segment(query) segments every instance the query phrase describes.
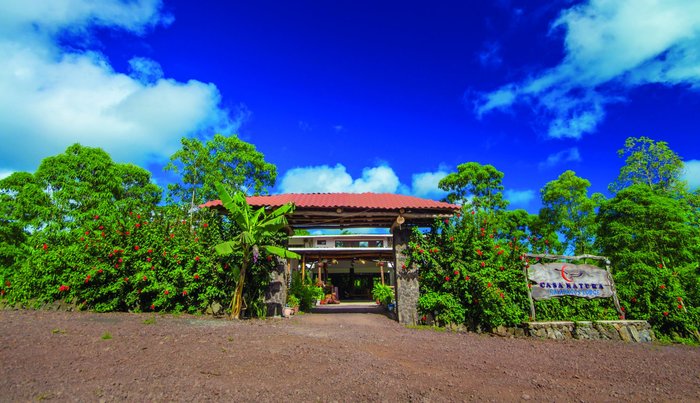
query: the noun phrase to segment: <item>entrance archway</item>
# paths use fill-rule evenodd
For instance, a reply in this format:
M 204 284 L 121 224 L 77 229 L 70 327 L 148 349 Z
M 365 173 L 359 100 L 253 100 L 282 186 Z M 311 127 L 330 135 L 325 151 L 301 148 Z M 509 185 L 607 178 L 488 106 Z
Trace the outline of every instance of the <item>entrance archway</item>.
M 313 193 L 309 194 L 284 194 L 247 197 L 247 202 L 254 207 L 276 208 L 288 203 L 295 204 L 295 212 L 288 217 L 290 235 L 296 229 L 318 230 L 356 228 L 387 228 L 391 237 L 391 249 L 387 256 L 392 265 L 391 274 L 395 280 L 398 322 L 408 324 L 416 324 L 418 317 L 416 305 L 419 297 L 418 268 L 406 266 L 403 252 L 408 246 L 410 227 L 427 227 L 432 225 L 436 219 L 442 219 L 450 217 L 461 208 L 457 205 L 411 196 L 382 193 Z M 206 203 L 200 207 L 223 208 L 221 201 L 217 200 Z M 289 262 L 288 269 L 292 268 Z

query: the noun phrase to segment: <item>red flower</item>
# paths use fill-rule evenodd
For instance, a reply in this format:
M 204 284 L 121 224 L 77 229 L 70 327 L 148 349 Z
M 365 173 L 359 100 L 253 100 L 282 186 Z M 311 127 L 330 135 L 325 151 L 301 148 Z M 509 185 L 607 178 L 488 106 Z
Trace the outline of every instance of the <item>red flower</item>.
M 427 318 L 424 314 L 422 317 L 422 321 L 425 322 L 427 321 Z
M 135 226 L 135 228 L 140 228 L 141 224 L 140 223 L 136 223 Z
M 623 315 L 619 315 L 619 319 L 622 320 L 626 319 L 625 318 L 625 316 Z
M 470 280 L 470 276 L 465 276 L 465 281 L 469 281 Z
M 625 312 L 623 311 L 625 311 L 625 307 L 623 306 L 620 307 L 621 311 Z
M 454 270 L 453 273 L 456 277 L 457 276 L 459 275 L 459 271 L 458 270 Z
M 89 235 L 90 231 L 87 231 L 86 230 L 85 235 Z
M 175 234 L 173 233 L 171 233 L 170 236 L 171 239 L 175 237 Z
M 152 260 L 152 258 L 148 257 L 146 260 L 147 262 L 151 262 Z
M 419 249 L 419 253 L 422 254 L 424 253 L 424 250 L 423 249 Z
M 445 219 L 444 222 L 446 225 L 449 224 L 449 219 Z
M 182 295 L 185 296 L 187 295 L 187 291 L 185 290 L 183 290 Z
M 199 280 L 199 275 L 198 274 L 194 274 L 194 278 L 195 280 Z
M 126 276 L 124 279 L 125 282 L 128 282 L 129 280 L 128 276 L 127 278 Z
M 105 237 L 105 233 L 103 232 L 101 232 L 101 236 L 104 237 Z
M 168 292 L 170 291 L 166 290 L 164 291 L 164 295 L 168 295 L 170 293 Z
M 448 282 L 450 281 L 450 277 L 449 276 L 445 276 L 445 281 Z
M 10 287 L 11 286 L 11 282 L 10 281 L 6 281 L 5 283 L 6 287 Z
M 153 249 L 148 249 L 147 253 L 153 253 Z
M 483 262 L 480 262 L 481 267 L 485 267 L 485 262 L 481 261 Z
M 185 225 L 186 224 L 186 220 L 182 220 L 182 225 Z
M 99 219 L 99 215 L 95 215 L 94 218 L 95 220 Z
M 269 254 L 266 258 L 268 262 L 272 261 L 272 256 L 270 255 Z M 199 260 L 198 257 L 194 260 Z
M 98 228 L 99 230 L 103 230 L 104 228 L 103 224 L 102 226 L 101 224 Z
M 120 257 L 118 260 L 119 263 L 123 263 L 123 259 Z
M 134 245 L 134 250 L 137 251 L 141 248 L 137 245 L 135 247 Z
M 668 311 L 664 311 L 663 314 L 664 316 L 668 316 L 669 314 L 669 312 Z
M 69 291 L 67 290 L 69 290 L 69 286 L 65 285 L 61 285 L 60 287 L 59 285 L 59 292 Z
M 125 232 L 126 235 L 130 235 L 130 232 L 128 231 Z
M 151 266 L 151 267 L 152 272 L 155 268 L 154 266 Z
M 500 266 L 499 268 L 502 272 L 504 270 L 504 266 Z
M 102 274 L 103 273 L 103 269 L 99 269 L 97 272 L 98 274 Z
M 487 287 L 489 288 L 493 285 L 490 283 L 491 282 L 487 283 Z
M 482 256 L 483 254 L 484 253 L 480 250 L 478 250 L 476 251 L 479 256 Z
M 406 270 L 405 269 L 407 268 L 405 264 L 402 264 L 402 269 Z
M 503 251 L 504 250 L 498 250 L 497 254 L 500 255 L 502 255 Z
M 681 302 L 682 300 L 682 298 L 681 297 L 677 297 L 678 302 Z
M 678 309 L 682 309 L 683 308 L 682 304 L 679 304 L 677 305 Z
M 48 248 L 48 246 L 45 242 L 43 245 L 43 250 L 47 250 Z
M 150 307 L 151 310 L 155 310 L 155 305 L 152 304 Z
M 144 275 L 143 277 L 143 281 L 147 281 L 147 276 Z
M 115 264 L 114 266 L 115 268 L 119 268 L 119 264 Z
M 631 302 L 636 303 L 637 301 L 637 300 L 634 296 L 632 299 L 631 297 Z
M 475 211 L 472 210 L 471 213 L 473 216 L 475 213 Z
M 86 239 L 83 237 L 81 237 L 80 240 L 83 241 Z
M 195 261 L 199 261 L 200 259 L 199 255 L 198 257 L 197 255 L 195 258 Z M 271 260 L 271 256 L 268 256 L 268 261 Z
M 500 293 L 499 295 L 502 300 L 504 297 L 504 293 Z
M 659 268 L 663 268 L 663 264 L 660 263 L 658 266 Z
M 208 223 L 203 223 L 203 227 L 206 228 L 208 227 Z
M 137 214 L 137 219 L 140 219 L 141 218 L 140 214 Z
M 660 284 L 660 289 L 665 289 L 666 287 L 666 286 L 662 284 L 661 286 Z
M 455 240 L 454 236 L 452 236 L 448 239 L 452 242 Z

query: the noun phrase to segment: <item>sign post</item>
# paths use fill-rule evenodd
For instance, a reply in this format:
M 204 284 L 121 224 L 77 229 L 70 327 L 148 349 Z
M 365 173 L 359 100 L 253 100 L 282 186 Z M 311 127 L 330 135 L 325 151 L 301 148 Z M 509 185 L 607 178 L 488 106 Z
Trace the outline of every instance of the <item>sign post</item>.
M 615 306 L 622 320 L 625 316 L 620 306 L 610 268 L 610 261 L 605 257 L 589 255 L 574 256 L 525 254 L 526 257 L 543 259 L 560 260 L 560 262 L 544 263 L 539 263 L 529 266 L 526 262 L 524 270 L 528 284 L 528 294 L 531 305 L 531 315 L 534 319 L 534 300 L 543 300 L 565 296 L 581 297 L 590 299 L 595 298 L 607 298 L 612 297 Z M 574 264 L 566 262 L 575 260 L 591 259 L 603 261 L 605 265 L 605 269 L 588 264 Z

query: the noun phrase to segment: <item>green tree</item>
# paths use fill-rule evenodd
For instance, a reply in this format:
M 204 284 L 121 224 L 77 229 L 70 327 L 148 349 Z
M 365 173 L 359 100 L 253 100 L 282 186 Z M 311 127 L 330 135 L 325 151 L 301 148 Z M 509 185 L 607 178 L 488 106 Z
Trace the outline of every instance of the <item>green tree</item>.
M 225 256 L 242 251 L 242 261 L 231 303 L 231 319 L 239 319 L 243 302 L 243 291 L 249 263 L 256 264 L 260 254 L 260 249 L 264 249 L 269 254 L 285 258 L 301 258 L 298 254 L 281 247 L 264 243 L 269 242 L 272 237 L 288 225 L 286 215 L 293 213 L 294 205 L 290 203 L 282 206 L 268 213 L 263 206 L 254 212 L 247 202 L 245 195 L 240 192 L 235 192 L 232 197 L 224 186 L 217 183 L 215 186 L 224 207 L 228 212 L 230 220 L 237 224 L 241 232 L 235 239 L 223 242 L 215 246 L 217 253 Z
M 665 191 L 684 191 L 687 184 L 681 180 L 681 176 L 684 164 L 679 156 L 669 148 L 667 143 L 662 141 L 657 142 L 647 137 L 631 137 L 626 139 L 624 147 L 618 151 L 618 155 L 625 158 L 625 165 L 621 168 L 617 180 L 610 187 L 610 192 L 616 192 L 634 184 L 643 184 L 652 189 L 659 189 Z
M 276 167 L 264 160 L 264 155 L 256 150 L 255 146 L 241 140 L 236 135 L 226 136 L 217 133 L 212 139 L 205 142 L 195 139 L 182 138 L 182 148 L 172 155 L 169 163 L 165 166 L 165 171 L 171 171 L 180 176 L 180 182 L 168 186 L 168 201 L 188 203 L 193 207 L 217 197 L 216 183 L 221 183 L 231 188 L 254 194 L 261 194 L 269 187 L 274 186 L 276 178 Z
M 563 235 L 565 242 L 565 249 L 572 250 L 574 254 L 585 254 L 591 252 L 596 230 L 595 221 L 597 208 L 604 199 L 603 194 L 595 193 L 592 197 L 588 196 L 589 181 L 576 176 L 575 172 L 568 170 L 559 176 L 556 180 L 548 182 L 541 191 L 541 195 L 543 207 L 540 211 L 539 216 L 542 221 L 548 224 L 553 231 Z
M 700 316 L 696 267 L 700 258 L 700 229 L 690 223 L 692 212 L 690 206 L 683 200 L 651 187 L 645 183 L 639 183 L 622 190 L 613 198 L 602 204 L 598 217 L 599 228 L 596 243 L 604 255 L 609 257 L 613 263 L 615 279 L 623 306 L 627 308 L 630 318 L 648 320 L 662 334 L 675 334 L 681 337 L 691 335 L 700 338 L 697 334 Z
M 439 181 L 439 188 L 448 192 L 447 200 L 452 203 L 460 203 L 476 210 L 483 209 L 493 211 L 505 209 L 509 203 L 503 197 L 502 192 L 504 188 L 502 182 L 504 174 L 491 165 L 484 165 L 474 162 L 470 162 L 458 165 L 458 171 L 449 174 Z

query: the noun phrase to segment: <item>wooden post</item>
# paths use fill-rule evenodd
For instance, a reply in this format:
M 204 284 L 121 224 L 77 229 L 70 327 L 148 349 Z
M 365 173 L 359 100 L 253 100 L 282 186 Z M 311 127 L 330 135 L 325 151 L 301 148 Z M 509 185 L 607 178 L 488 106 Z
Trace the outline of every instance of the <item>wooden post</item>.
M 383 268 L 383 264 L 381 261 L 379 267 L 380 265 L 381 281 L 382 285 L 385 285 L 385 280 Z
M 612 293 L 614 304 L 619 314 L 621 319 L 623 320 L 625 319 L 625 315 L 624 311 L 622 311 L 617 294 L 616 289 L 611 272 L 610 262 L 606 257 L 605 261 L 607 275 L 610 282 L 610 285 L 612 289 Z
M 302 284 L 304 284 L 306 283 L 305 270 L 305 255 L 302 255 L 301 264 L 301 276 Z
M 528 271 L 528 264 L 526 260 L 523 264 L 523 272 L 525 277 L 527 289 L 527 293 L 530 307 L 530 321 L 536 321 L 536 314 L 535 309 L 534 302 L 532 297 L 531 288 Z

